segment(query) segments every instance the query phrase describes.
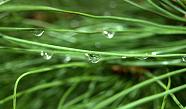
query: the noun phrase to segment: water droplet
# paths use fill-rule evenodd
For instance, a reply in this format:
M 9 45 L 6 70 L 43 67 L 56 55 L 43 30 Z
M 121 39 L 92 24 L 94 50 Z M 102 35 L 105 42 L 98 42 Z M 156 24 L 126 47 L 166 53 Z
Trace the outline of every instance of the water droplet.
M 155 56 L 156 54 L 157 56 L 158 52 L 152 52 L 151 54 Z
M 34 31 L 34 35 L 38 37 L 41 37 L 44 33 L 46 31 L 42 30 L 36 30 L 38 31 Z
M 40 54 L 44 59 L 49 60 L 51 59 L 53 54 L 48 53 L 43 51 L 41 51 Z
M 148 58 L 148 54 L 146 53 L 144 57 L 137 57 L 137 59 L 142 60 L 146 60 Z
M 149 57 L 138 57 L 139 60 L 145 60 Z
M 164 65 L 167 65 L 168 63 L 169 62 L 165 61 L 161 63 Z
M 126 59 L 127 57 L 126 56 L 122 56 L 122 59 Z
M 110 39 L 114 37 L 115 33 L 116 32 L 106 31 L 104 29 L 103 34 L 104 36 L 105 34 L 106 38 Z
M 89 61 L 92 63 L 98 63 L 100 60 L 100 56 L 96 54 L 90 54 L 86 53 L 85 56 L 87 56 Z
M 186 62 L 186 56 L 183 56 L 182 59 L 183 62 Z
M 65 62 L 63 63 L 69 63 L 67 62 L 71 61 L 71 57 L 70 56 L 66 56 L 63 61 Z

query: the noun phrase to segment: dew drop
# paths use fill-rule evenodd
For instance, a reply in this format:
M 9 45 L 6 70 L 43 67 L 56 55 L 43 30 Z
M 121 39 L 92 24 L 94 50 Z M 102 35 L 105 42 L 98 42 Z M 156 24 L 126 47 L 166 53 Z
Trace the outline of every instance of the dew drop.
M 169 62 L 165 61 L 161 63 L 164 65 L 167 65 L 168 63 Z
M 69 63 L 67 62 L 71 61 L 71 57 L 70 56 L 66 56 L 63 61 L 65 63 Z
M 126 56 L 122 56 L 122 59 L 126 59 L 127 57 Z
M 126 56 L 122 56 L 121 59 L 123 62 L 127 57 Z
M 152 52 L 151 54 L 155 56 L 156 54 L 157 56 L 158 52 Z
M 52 54 L 42 51 L 41 50 L 40 55 L 46 60 L 50 60 L 52 58 Z
M 46 31 L 42 30 L 36 30 L 38 31 L 34 31 L 34 35 L 38 37 L 41 37 L 44 33 Z
M 142 60 L 146 60 L 148 58 L 148 54 L 146 53 L 144 57 L 137 57 L 137 59 Z
M 85 53 L 85 56 L 87 56 L 89 61 L 92 63 L 98 63 L 100 60 L 100 56 L 96 54 L 91 54 Z
M 186 56 L 183 56 L 182 59 L 183 62 L 186 62 Z
M 114 37 L 115 33 L 116 32 L 106 31 L 104 29 L 103 34 L 103 36 L 104 34 L 106 38 L 110 39 Z
M 149 57 L 138 57 L 137 59 L 141 60 L 145 60 Z

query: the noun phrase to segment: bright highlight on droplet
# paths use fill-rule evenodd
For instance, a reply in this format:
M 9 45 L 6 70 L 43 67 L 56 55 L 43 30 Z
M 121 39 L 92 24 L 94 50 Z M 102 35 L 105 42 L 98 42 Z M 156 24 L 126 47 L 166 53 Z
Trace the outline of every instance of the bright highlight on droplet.
M 146 53 L 145 56 L 141 57 L 137 57 L 137 59 L 142 60 L 146 60 L 148 57 L 148 53 Z
M 137 59 L 141 60 L 145 60 L 149 57 L 138 57 Z
M 164 65 L 167 65 L 168 63 L 169 62 L 165 61 L 161 63 Z
M 151 54 L 153 55 L 157 55 L 159 53 L 157 52 L 152 52 Z
M 52 58 L 52 54 L 46 53 L 48 52 L 41 51 L 40 54 L 45 60 L 50 60 Z
M 106 38 L 110 39 L 114 37 L 115 33 L 116 32 L 106 31 L 104 29 L 103 34 L 103 36 L 104 34 Z
M 65 63 L 69 63 L 67 62 L 71 61 L 71 57 L 70 56 L 66 56 L 63 61 Z
M 42 30 L 38 30 L 34 32 L 34 35 L 38 37 L 41 37 L 44 33 L 46 31 Z
M 186 56 L 183 56 L 182 59 L 183 62 L 186 62 Z
M 85 57 L 86 55 L 88 57 L 88 61 L 90 61 L 92 63 L 98 63 L 100 60 L 100 56 L 96 54 L 91 54 L 85 53 Z
M 122 56 L 122 59 L 126 59 L 127 57 L 126 56 Z

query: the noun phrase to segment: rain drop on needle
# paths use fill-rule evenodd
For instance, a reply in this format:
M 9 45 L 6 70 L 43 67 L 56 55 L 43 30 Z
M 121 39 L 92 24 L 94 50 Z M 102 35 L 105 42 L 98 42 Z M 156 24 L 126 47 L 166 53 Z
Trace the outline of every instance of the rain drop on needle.
M 106 38 L 110 39 L 114 37 L 115 33 L 116 32 L 106 31 L 104 29 L 103 34 L 103 36 L 104 34 Z
M 186 56 L 183 56 L 182 59 L 183 62 L 186 62 Z
M 34 35 L 38 37 L 41 37 L 44 33 L 46 31 L 42 30 L 36 30 L 38 31 L 34 31 Z
M 88 61 L 90 61 L 92 63 L 98 63 L 100 60 L 100 56 L 96 54 L 89 54 L 87 53 L 84 55 L 88 57 Z
M 42 51 L 41 50 L 40 55 L 46 60 L 50 60 L 51 59 L 53 54 Z

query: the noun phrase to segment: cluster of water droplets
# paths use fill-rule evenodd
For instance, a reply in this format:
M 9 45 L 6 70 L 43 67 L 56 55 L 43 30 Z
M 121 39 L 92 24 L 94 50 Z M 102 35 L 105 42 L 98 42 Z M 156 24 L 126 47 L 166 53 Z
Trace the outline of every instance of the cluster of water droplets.
M 41 56 L 46 60 L 50 60 L 52 58 L 53 54 L 52 53 L 44 52 L 46 51 L 42 51 L 40 52 L 40 56 Z M 45 31 L 40 29 L 39 30 L 35 30 L 34 32 L 34 36 L 39 37 L 41 37 L 43 35 Z
M 111 39 L 114 37 L 115 33 L 115 32 L 108 31 L 104 30 L 103 33 L 103 34 L 106 38 Z
M 96 54 L 93 54 L 85 53 L 85 57 L 86 56 L 88 57 L 88 61 L 90 61 L 92 63 L 98 63 L 100 60 L 100 55 Z M 53 54 L 52 53 L 44 52 L 46 51 L 41 51 L 40 54 L 44 59 L 49 60 L 52 58 Z M 115 33 L 116 32 L 107 31 L 105 30 L 102 32 L 103 34 L 106 38 L 111 39 L 114 37 Z M 41 37 L 44 33 L 45 31 L 41 29 L 34 31 L 34 35 L 38 37 Z M 67 62 L 71 61 L 71 57 L 70 56 L 66 56 L 63 61 L 65 62 L 63 63 L 69 63 Z M 148 58 L 148 54 L 146 53 L 144 57 L 136 57 L 137 59 L 142 60 L 146 60 Z M 183 56 L 182 58 L 182 62 L 186 62 L 186 56 Z M 160 52 L 152 52 L 151 55 L 156 55 Z M 165 61 L 161 63 L 164 65 L 167 65 L 168 63 L 169 62 Z M 123 59 L 124 59 L 128 58 L 125 56 L 120 57 Z
M 41 51 L 40 53 L 40 57 L 41 55 L 45 60 L 49 60 L 53 57 L 53 53 L 45 52 L 46 51 Z M 38 37 L 42 37 L 45 31 L 41 29 L 34 31 L 34 36 Z M 71 57 L 69 56 L 65 56 L 64 60 L 62 61 L 65 63 L 69 63 L 67 62 L 71 61 Z
M 52 53 L 44 52 L 46 51 L 41 51 L 40 54 L 45 60 L 50 60 L 52 58 L 53 54 Z
M 85 55 L 88 59 L 89 62 L 94 63 L 98 63 L 99 62 L 101 58 L 100 59 L 100 55 L 94 54 L 85 53 Z

